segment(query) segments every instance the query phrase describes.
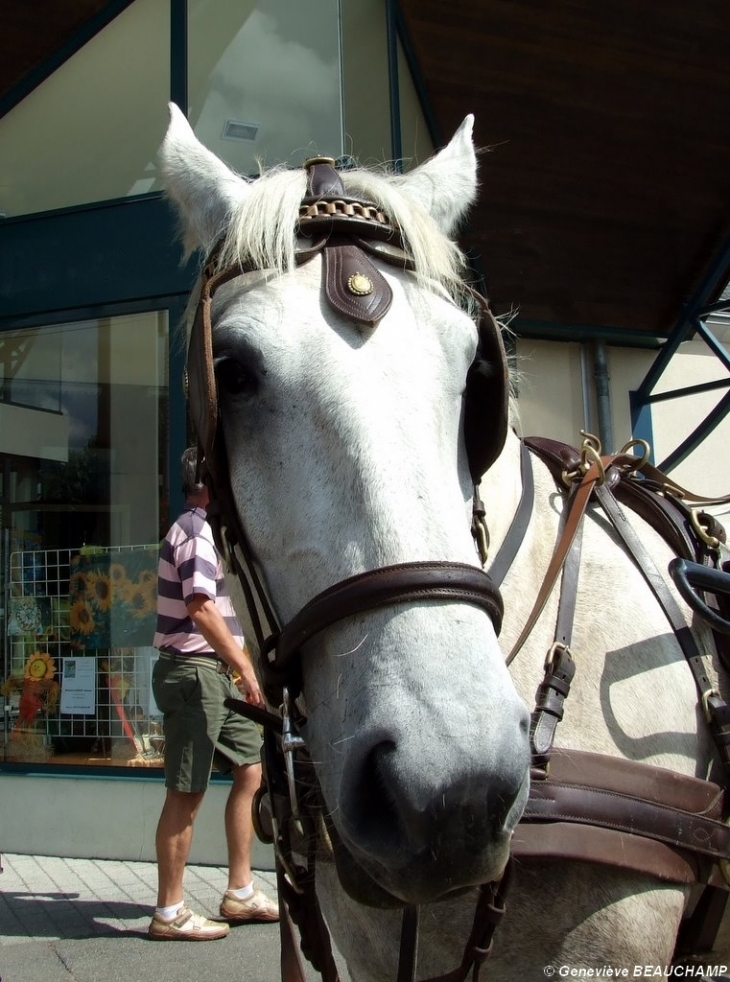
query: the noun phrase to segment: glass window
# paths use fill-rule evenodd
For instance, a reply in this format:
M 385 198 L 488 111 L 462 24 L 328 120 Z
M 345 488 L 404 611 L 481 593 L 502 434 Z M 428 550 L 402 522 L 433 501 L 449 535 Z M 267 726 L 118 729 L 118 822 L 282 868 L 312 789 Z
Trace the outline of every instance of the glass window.
M 385 5 L 379 0 L 349 0 L 342 10 L 343 81 L 346 130 L 345 135 L 345 153 L 351 155 L 361 164 L 369 166 L 392 160 L 387 25 Z M 398 70 L 402 163 L 403 169 L 408 170 L 430 157 L 434 150 L 402 45 L 398 43 Z
M 0 583 L 4 650 L 0 677 L 4 756 L 7 760 L 111 764 L 159 760 L 159 718 L 149 690 L 156 602 L 157 545 L 167 521 L 167 489 L 164 484 L 168 439 L 168 328 L 166 311 L 145 313 L 0 333 L 0 468 L 2 472 L 2 561 Z
M 0 120 L 0 214 L 14 216 L 148 192 L 157 187 L 155 158 L 165 130 L 170 87 L 170 0 L 136 0 Z
M 260 160 L 268 166 L 282 162 L 296 167 L 307 157 L 320 153 L 337 156 L 343 153 L 338 0 L 208 0 L 189 0 L 189 117 L 199 140 L 243 175 L 258 174 Z

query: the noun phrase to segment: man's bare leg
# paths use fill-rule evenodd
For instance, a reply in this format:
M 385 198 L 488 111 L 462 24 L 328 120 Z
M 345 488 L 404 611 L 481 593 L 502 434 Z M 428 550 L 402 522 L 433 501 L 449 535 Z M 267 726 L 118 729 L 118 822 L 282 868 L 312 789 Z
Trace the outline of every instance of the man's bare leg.
M 233 768 L 233 784 L 226 804 L 225 815 L 225 827 L 228 851 L 229 865 L 228 889 L 241 889 L 252 883 L 251 855 L 254 833 L 251 813 L 253 797 L 261 782 L 261 765 L 257 763 Z
M 192 842 L 194 820 L 205 793 L 190 793 L 167 789 L 166 799 L 159 820 L 155 839 L 158 869 L 158 888 L 157 907 L 167 907 L 183 901 L 183 877 Z

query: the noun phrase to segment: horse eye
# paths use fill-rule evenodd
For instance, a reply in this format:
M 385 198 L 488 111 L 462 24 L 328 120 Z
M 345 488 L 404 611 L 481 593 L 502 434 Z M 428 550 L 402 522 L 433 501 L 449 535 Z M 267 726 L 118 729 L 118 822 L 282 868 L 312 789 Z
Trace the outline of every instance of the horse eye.
M 257 393 L 259 385 L 258 377 L 251 367 L 236 359 L 230 358 L 225 358 L 216 363 L 215 372 L 219 387 L 231 395 L 244 396 L 251 396 Z

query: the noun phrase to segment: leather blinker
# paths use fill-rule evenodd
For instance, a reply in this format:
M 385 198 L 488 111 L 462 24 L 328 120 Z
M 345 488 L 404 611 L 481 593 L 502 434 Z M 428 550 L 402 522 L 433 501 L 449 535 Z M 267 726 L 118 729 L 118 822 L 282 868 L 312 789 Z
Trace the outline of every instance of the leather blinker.
M 478 344 L 475 358 L 467 373 L 464 400 L 464 434 L 468 461 L 472 482 L 478 486 L 482 477 L 500 455 L 505 443 L 509 422 L 509 377 L 507 359 L 499 326 L 488 307 L 486 300 L 480 294 L 474 293 L 475 298 L 482 309 L 478 324 Z

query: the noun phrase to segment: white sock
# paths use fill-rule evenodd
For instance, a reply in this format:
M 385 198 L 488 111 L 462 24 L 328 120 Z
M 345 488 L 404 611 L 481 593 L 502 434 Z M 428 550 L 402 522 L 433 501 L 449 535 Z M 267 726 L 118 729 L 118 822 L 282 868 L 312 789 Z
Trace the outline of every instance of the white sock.
M 164 907 L 156 907 L 155 913 L 165 920 L 172 920 L 177 915 L 184 905 L 184 901 L 182 899 L 181 901 L 172 905 Z
M 229 889 L 228 893 L 232 895 L 238 900 L 245 901 L 251 898 L 254 894 L 254 886 L 252 881 L 248 886 L 237 889 Z

